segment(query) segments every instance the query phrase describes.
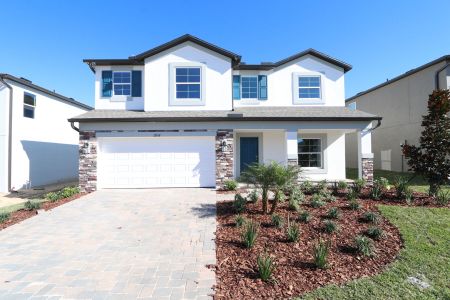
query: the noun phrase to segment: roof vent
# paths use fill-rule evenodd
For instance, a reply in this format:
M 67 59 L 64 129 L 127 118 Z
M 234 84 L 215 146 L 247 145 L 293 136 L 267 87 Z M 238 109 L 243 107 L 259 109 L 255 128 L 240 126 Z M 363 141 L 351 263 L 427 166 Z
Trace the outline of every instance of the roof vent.
M 24 80 L 30 83 L 32 83 L 32 81 L 26 78 L 22 77 L 19 78 L 23 80 Z

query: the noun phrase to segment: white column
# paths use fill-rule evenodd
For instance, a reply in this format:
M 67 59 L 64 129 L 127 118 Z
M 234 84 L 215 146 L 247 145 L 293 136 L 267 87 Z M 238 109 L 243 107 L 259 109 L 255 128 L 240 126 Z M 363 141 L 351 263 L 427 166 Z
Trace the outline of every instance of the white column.
M 286 131 L 286 139 L 287 159 L 287 163 L 289 164 L 293 164 L 297 165 L 298 163 L 298 145 L 297 141 L 298 135 L 297 131 Z
M 371 143 L 371 131 L 372 125 L 371 123 L 363 130 L 361 130 L 357 131 L 357 135 L 358 157 L 358 176 L 360 179 L 363 178 L 363 159 L 372 159 L 373 161 L 374 155 L 372 152 Z

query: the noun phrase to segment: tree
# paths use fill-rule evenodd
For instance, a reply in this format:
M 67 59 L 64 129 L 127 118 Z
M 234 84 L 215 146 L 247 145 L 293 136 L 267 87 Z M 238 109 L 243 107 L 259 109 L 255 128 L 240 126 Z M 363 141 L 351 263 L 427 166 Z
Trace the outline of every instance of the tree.
M 425 178 L 429 185 L 429 196 L 436 196 L 440 189 L 448 180 L 450 173 L 450 119 L 448 115 L 450 111 L 450 90 L 436 90 L 429 96 L 428 105 L 428 114 L 423 117 L 422 126 L 424 128 L 421 134 L 419 146 L 409 145 L 403 145 L 402 150 L 404 155 L 407 160 L 411 170 Z
M 240 176 L 239 180 L 248 184 L 252 184 L 261 189 L 262 201 L 262 210 L 265 215 L 268 211 L 268 197 L 269 191 L 274 191 L 275 195 L 284 187 L 292 183 L 298 174 L 297 168 L 294 166 L 284 166 L 274 162 L 267 164 L 262 164 L 256 163 L 249 166 L 247 168 Z M 274 201 L 278 203 L 279 197 L 275 197 Z M 272 209 L 276 209 L 276 203 L 274 208 L 273 206 Z

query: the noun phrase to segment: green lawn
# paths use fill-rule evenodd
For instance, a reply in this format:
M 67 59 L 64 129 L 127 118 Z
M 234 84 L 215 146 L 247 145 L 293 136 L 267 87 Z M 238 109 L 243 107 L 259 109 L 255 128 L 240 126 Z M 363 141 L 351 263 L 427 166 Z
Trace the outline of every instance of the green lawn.
M 399 258 L 383 273 L 372 277 L 356 280 L 342 286 L 330 285 L 316 290 L 303 296 L 301 299 L 423 299 L 450 299 L 450 210 L 446 208 L 432 208 L 389 206 L 380 205 L 379 209 L 383 215 L 399 228 L 406 246 L 401 250 Z M 430 288 L 422 289 L 407 281 L 407 277 L 416 277 L 429 284 Z
M 20 203 L 18 204 L 14 204 L 9 206 L 1 207 L 0 209 L 0 213 L 11 213 L 13 212 L 24 208 L 24 203 Z M 36 202 L 40 202 L 42 203 L 49 200 L 43 199 L 33 199 L 29 201 Z
M 393 183 L 397 177 L 401 176 L 402 177 L 410 178 L 414 175 L 411 173 L 406 173 L 382 170 L 374 170 L 374 177 L 376 178 L 383 177 L 388 179 L 390 183 Z M 413 190 L 420 192 L 428 193 L 428 185 L 426 181 L 422 177 L 417 176 L 412 179 L 410 183 Z M 348 168 L 346 169 L 347 179 L 358 179 L 358 169 Z M 446 186 L 444 189 L 450 190 L 450 186 Z

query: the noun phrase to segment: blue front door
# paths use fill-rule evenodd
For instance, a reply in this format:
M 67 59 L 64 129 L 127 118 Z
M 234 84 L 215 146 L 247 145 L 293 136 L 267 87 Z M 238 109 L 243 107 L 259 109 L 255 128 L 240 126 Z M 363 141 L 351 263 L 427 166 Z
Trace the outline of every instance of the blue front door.
M 258 154 L 258 138 L 256 137 L 241 137 L 240 140 L 240 172 L 242 173 L 247 167 L 248 166 L 259 161 Z

